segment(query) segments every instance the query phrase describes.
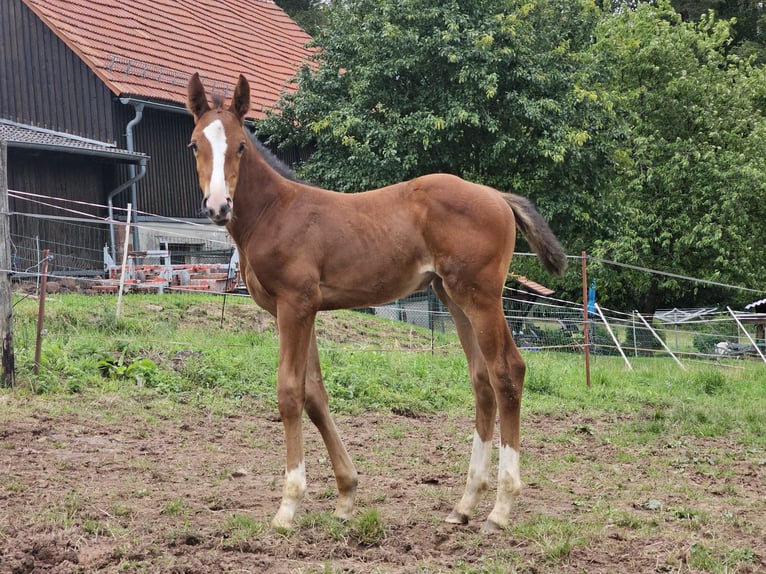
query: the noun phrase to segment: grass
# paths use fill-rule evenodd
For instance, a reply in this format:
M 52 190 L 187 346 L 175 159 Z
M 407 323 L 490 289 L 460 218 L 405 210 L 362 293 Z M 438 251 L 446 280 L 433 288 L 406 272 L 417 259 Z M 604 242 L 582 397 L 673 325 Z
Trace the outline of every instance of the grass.
M 229 298 L 221 320 L 223 300 L 206 295 L 133 295 L 125 298 L 120 319 L 115 318 L 115 298 L 62 294 L 47 303 L 40 375 L 32 374 L 37 310 L 34 300 L 23 300 L 14 308 L 18 393 L 75 396 L 88 390 L 165 400 L 170 414 L 174 403 L 189 404 L 220 412 L 231 410 L 242 397 L 256 399 L 268 409 L 276 409 L 276 369 L 278 352 L 273 323 L 245 298 Z M 634 370 L 628 372 L 618 357 L 593 357 L 590 389 L 586 389 L 582 357 L 573 353 L 526 353 L 527 367 L 524 407 L 526 416 L 588 410 L 595 419 L 611 420 L 631 414 L 611 439 L 622 445 L 638 444 L 657 437 L 690 436 L 711 437 L 736 435 L 742 443 L 766 446 L 766 388 L 763 363 L 752 361 L 690 363 L 686 372 L 666 358 L 633 358 Z M 324 379 L 334 412 L 349 414 L 378 409 L 408 415 L 424 412 L 465 412 L 474 406 L 463 358 L 454 334 L 438 334 L 432 342 L 430 332 L 351 312 L 324 314 L 318 323 Z M 391 428 L 389 437 L 404 437 L 403 429 Z
M 76 394 L 88 388 L 166 397 L 172 402 L 212 405 L 248 396 L 260 399 L 267 407 L 275 407 L 277 343 L 272 326 L 267 320 L 259 333 L 251 325 L 265 322 L 250 302 L 241 298 L 227 299 L 224 325 L 220 327 L 222 300 L 207 295 L 133 295 L 125 298 L 121 317 L 116 320 L 114 298 L 62 294 L 47 303 L 45 322 L 46 331 L 39 376 L 32 375 L 37 304 L 28 298 L 15 307 L 14 329 L 19 388 L 38 394 Z M 719 436 L 733 431 L 755 439 L 766 436 L 764 365 L 753 361 L 739 362 L 731 369 L 712 362 L 692 363 L 686 372 L 664 358 L 634 358 L 634 371 L 627 371 L 618 357 L 593 357 L 590 389 L 585 389 L 582 356 L 562 353 L 527 353 L 528 372 L 525 387 L 527 412 L 544 414 L 559 411 L 563 407 L 615 413 L 640 411 L 643 417 L 630 431 L 638 441 L 642 436 L 676 431 L 701 436 Z M 409 413 L 464 410 L 474 405 L 463 358 L 453 334 L 437 334 L 433 351 L 429 332 L 351 312 L 339 312 L 322 316 L 318 326 L 325 383 L 335 412 L 348 413 L 375 410 Z M 350 339 L 344 334 L 355 328 L 363 333 Z
M 222 528 L 221 547 L 229 549 L 242 549 L 254 541 L 260 539 L 267 532 L 269 528 L 267 524 L 261 521 L 257 521 L 248 516 L 240 514 L 234 514 L 225 519 Z

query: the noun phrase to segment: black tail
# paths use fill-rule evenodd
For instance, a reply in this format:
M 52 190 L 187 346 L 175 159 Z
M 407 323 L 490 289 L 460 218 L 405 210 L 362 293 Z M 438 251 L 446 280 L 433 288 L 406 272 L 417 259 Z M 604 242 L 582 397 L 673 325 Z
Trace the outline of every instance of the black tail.
M 504 198 L 513 211 L 518 227 L 526 239 L 532 249 L 537 255 L 546 270 L 552 274 L 562 275 L 567 266 L 566 254 L 563 248 L 545 220 L 536 209 L 530 200 L 514 194 L 504 193 Z

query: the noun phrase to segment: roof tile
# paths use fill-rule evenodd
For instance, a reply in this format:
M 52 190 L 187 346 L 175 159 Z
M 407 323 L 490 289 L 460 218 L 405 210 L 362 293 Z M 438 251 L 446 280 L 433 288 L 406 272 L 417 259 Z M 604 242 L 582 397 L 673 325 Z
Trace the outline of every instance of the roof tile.
M 127 3 L 122 0 L 23 0 L 104 82 L 115 95 L 135 96 L 185 104 L 187 82 L 192 73 L 199 72 L 207 88 L 229 97 L 240 72 L 247 77 L 251 85 L 252 117 L 262 117 L 264 110 L 273 107 L 282 92 L 292 89 L 291 78 L 312 53 L 306 46 L 311 38 L 271 0 L 133 0 Z

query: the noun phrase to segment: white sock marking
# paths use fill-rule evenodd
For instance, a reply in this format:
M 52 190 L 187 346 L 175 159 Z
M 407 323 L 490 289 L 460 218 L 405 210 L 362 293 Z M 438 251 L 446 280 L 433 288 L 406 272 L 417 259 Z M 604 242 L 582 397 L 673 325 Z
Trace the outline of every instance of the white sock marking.
M 512 447 L 501 444 L 499 454 L 498 481 L 496 502 L 494 507 L 488 518 L 488 520 L 504 528 L 508 524 L 512 504 L 521 491 L 522 485 L 520 474 L 520 453 Z
M 273 526 L 279 528 L 290 528 L 292 525 L 292 521 L 299 504 L 306 492 L 307 486 L 305 467 L 305 463 L 303 461 L 295 468 L 286 472 L 283 492 L 283 496 L 280 507 L 272 522 Z
M 482 441 L 477 431 L 474 432 L 472 451 L 465 490 L 463 496 L 457 506 L 455 507 L 455 511 L 461 515 L 468 516 L 472 513 L 478 498 L 488 487 L 489 469 L 491 461 L 492 445 L 492 441 Z

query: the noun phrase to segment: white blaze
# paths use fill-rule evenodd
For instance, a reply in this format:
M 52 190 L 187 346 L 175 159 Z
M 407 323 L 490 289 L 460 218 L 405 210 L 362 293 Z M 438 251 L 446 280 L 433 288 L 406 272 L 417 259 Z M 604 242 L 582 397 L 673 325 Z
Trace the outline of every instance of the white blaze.
M 215 120 L 203 129 L 203 133 L 210 143 L 212 151 L 212 170 L 208 190 L 208 205 L 214 209 L 225 203 L 228 196 L 226 185 L 224 168 L 227 145 L 227 141 L 225 131 L 221 120 Z

